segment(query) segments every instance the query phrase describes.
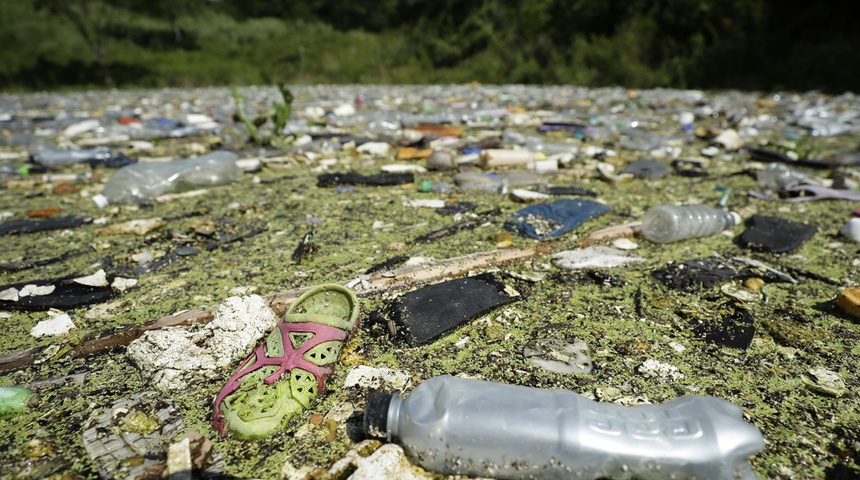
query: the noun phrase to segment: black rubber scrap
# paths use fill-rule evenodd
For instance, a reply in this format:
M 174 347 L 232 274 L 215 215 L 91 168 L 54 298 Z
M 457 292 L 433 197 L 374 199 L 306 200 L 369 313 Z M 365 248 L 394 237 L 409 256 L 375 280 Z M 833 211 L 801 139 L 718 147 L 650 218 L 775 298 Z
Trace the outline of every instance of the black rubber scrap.
M 755 214 L 747 222 L 747 228 L 737 239 L 738 244 L 753 250 L 775 253 L 786 253 L 794 251 L 817 232 L 817 228 L 814 226 L 777 217 L 773 217 Z
M 389 186 L 414 183 L 414 175 L 411 173 L 382 173 L 371 175 L 364 175 L 353 173 L 343 172 L 322 174 L 318 176 L 318 187 L 333 187 L 345 185 Z
M 741 308 L 736 308 L 733 312 L 726 314 L 719 323 L 699 323 L 693 327 L 693 332 L 708 342 L 723 346 L 745 350 L 749 347 L 754 337 L 756 331 L 753 318 L 749 311 Z
M 411 346 L 426 344 L 440 337 L 447 332 L 499 306 L 516 301 L 520 297 L 513 297 L 506 293 L 504 285 L 490 274 L 481 274 L 476 276 L 452 280 L 424 287 L 399 297 L 390 304 L 388 311 L 388 319 L 393 322 L 395 337 Z
M 669 288 L 690 293 L 706 290 L 729 280 L 756 276 L 771 282 L 786 281 L 770 272 L 755 268 L 743 263 L 722 257 L 705 257 L 703 258 L 690 260 L 679 263 L 671 263 L 664 267 L 650 272 L 653 278 Z
M 25 219 L 19 219 L 7 221 L 0 224 L 0 235 L 12 234 L 31 233 L 42 231 L 73 228 L 79 227 L 93 221 L 92 217 L 65 216 L 63 217 L 54 217 L 43 220 Z

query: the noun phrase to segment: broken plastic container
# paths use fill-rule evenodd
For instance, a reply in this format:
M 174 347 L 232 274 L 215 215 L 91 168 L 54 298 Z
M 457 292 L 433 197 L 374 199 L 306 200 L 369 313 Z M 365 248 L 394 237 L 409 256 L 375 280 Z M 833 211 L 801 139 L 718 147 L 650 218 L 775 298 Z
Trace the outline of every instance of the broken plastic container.
M 675 478 L 720 479 L 758 479 L 746 459 L 764 447 L 763 435 L 755 426 L 743 421 L 741 407 L 716 397 L 687 396 L 658 405 L 642 405 L 631 407 L 593 401 L 571 391 L 539 389 L 440 375 L 423 382 L 406 399 L 378 392 L 370 396 L 365 412 L 364 429 L 369 436 L 398 441 L 413 461 L 432 472 L 504 479 L 544 478 L 555 479 L 637 478 L 641 480 Z
M 121 168 L 112 175 L 106 184 L 102 193 L 93 197 L 94 202 L 101 208 L 109 204 L 131 204 L 149 202 L 161 195 L 178 189 L 182 183 L 201 186 L 217 185 L 230 183 L 241 177 L 242 171 L 236 164 L 237 154 L 225 151 L 216 151 L 199 157 L 163 163 L 138 163 Z
M 652 208 L 645 213 L 642 223 L 642 235 L 651 242 L 660 243 L 668 243 L 695 238 L 711 236 L 730 228 L 740 223 L 741 217 L 735 212 L 727 211 L 704 205 L 688 206 L 680 206 L 665 205 Z
M 774 162 L 769 164 L 763 169 L 757 172 L 757 182 L 759 187 L 766 190 L 779 191 L 788 186 L 800 183 L 806 183 L 811 179 L 810 175 L 790 167 L 781 163 Z

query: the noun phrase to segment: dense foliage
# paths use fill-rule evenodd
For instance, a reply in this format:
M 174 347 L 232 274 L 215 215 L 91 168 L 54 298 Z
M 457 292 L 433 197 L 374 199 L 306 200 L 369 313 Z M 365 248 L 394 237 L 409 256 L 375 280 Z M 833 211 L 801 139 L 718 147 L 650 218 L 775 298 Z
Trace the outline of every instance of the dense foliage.
M 276 83 L 437 83 L 477 81 L 488 83 L 541 83 L 646 87 L 859 90 L 860 32 L 852 26 L 860 14 L 860 2 L 827 3 L 762 0 L 292 0 L 0 0 L 0 88 L 20 90 L 98 86 L 141 87 Z

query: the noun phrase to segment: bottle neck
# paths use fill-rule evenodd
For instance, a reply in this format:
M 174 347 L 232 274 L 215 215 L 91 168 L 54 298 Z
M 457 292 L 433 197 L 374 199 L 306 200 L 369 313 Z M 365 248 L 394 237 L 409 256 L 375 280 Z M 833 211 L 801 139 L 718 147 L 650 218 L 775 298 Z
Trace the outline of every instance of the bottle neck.
M 399 438 L 399 422 L 401 407 L 403 400 L 399 395 L 395 395 L 391 398 L 388 410 L 387 423 L 387 441 L 391 442 L 393 438 Z

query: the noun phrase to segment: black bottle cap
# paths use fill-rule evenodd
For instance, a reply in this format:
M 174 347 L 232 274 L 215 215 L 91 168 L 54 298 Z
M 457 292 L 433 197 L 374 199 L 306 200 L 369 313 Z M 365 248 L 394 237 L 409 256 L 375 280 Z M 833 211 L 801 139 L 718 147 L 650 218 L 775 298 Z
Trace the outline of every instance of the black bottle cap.
M 377 392 L 370 395 L 365 410 L 364 415 L 363 428 L 366 435 L 371 438 L 376 438 L 383 439 L 388 437 L 388 432 L 387 425 L 389 406 L 393 395 Z

